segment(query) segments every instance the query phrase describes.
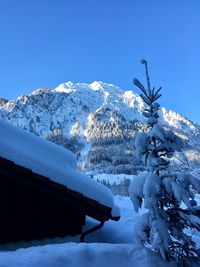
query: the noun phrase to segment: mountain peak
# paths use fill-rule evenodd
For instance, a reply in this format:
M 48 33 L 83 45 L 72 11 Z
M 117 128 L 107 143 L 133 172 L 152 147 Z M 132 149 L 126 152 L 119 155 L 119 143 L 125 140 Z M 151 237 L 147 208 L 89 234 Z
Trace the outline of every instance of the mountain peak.
M 60 84 L 59 86 L 54 89 L 53 90 L 53 91 L 58 92 L 70 93 L 70 92 L 74 91 L 73 86 L 74 86 L 73 82 L 69 81 L 68 82 Z
M 100 81 L 95 81 L 90 84 L 91 89 L 93 89 L 95 91 L 102 90 L 103 89 L 103 85 L 104 85 L 106 84 Z
M 110 94 L 123 94 L 124 90 L 120 89 L 118 86 L 111 84 L 106 83 L 101 81 L 95 81 L 89 84 L 87 83 L 74 83 L 70 81 L 68 81 L 68 82 L 60 84 L 59 86 L 52 90 L 55 92 L 69 93 L 77 91 L 79 91 L 83 92 L 84 90 L 87 91 L 95 91 L 102 92 Z

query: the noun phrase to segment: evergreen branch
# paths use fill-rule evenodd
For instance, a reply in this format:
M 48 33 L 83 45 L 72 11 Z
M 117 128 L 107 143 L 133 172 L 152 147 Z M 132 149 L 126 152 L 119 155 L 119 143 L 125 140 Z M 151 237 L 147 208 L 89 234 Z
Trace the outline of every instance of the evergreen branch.
M 156 90 L 155 96 L 159 93 L 162 88 L 161 86 L 157 91 Z
M 151 100 L 142 94 L 140 94 L 140 95 L 143 100 L 147 105 L 151 106 L 151 102 L 152 104 Z
M 143 60 L 142 58 L 141 63 L 145 65 L 145 69 L 147 81 L 148 91 L 149 95 L 151 95 L 150 79 L 149 76 L 148 69 L 148 65 L 146 60 L 144 58 Z
M 144 112 L 146 111 L 142 112 L 143 116 L 147 117 L 148 118 L 152 117 L 150 116 L 152 115 L 148 112 Z
M 135 85 L 144 93 L 147 98 L 148 96 L 147 92 L 145 88 L 138 79 L 135 78 L 133 81 L 134 85 Z
M 155 93 L 155 87 L 153 87 L 152 92 L 153 96 Z
M 153 89 L 151 91 L 151 97 L 153 97 L 155 92 L 155 87 L 153 87 Z
M 159 98 L 163 95 L 162 94 L 158 94 L 155 98 L 154 96 L 153 102 L 154 102 Z

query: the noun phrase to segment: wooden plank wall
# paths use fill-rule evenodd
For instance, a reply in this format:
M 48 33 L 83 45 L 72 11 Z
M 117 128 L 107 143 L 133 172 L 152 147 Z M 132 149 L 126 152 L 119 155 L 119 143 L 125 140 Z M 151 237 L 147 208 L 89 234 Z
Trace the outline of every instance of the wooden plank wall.
M 24 240 L 27 241 L 34 239 L 39 239 L 53 237 L 60 237 L 70 235 L 75 235 L 80 234 L 82 230 L 82 226 L 85 222 L 85 214 L 82 213 L 81 210 L 75 209 L 60 200 L 42 192 L 33 187 L 29 186 L 14 179 L 4 174 L 0 174 L 0 243 L 15 242 Z

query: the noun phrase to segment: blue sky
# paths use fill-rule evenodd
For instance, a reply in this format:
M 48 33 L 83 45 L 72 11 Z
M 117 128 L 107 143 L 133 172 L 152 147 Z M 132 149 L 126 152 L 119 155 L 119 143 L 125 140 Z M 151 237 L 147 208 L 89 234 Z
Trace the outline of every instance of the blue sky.
M 9 99 L 13 99 L 20 95 L 27 93 L 42 87 L 55 87 L 59 84 L 70 80 L 74 82 L 92 82 L 96 80 L 115 84 L 125 89 L 131 89 L 135 92 L 139 92 L 132 84 L 132 79 L 136 77 L 144 81 L 144 67 L 139 62 L 141 58 L 146 58 L 149 63 L 152 84 L 163 87 L 161 103 L 165 107 L 176 111 L 195 121 L 200 123 L 200 0 L 194 0 L 54 0 L 0 0 L 0 96 Z

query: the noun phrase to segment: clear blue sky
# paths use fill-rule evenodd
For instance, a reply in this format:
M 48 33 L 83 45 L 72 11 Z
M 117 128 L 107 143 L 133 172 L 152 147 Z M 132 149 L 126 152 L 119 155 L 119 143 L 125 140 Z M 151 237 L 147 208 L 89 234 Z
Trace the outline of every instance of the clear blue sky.
M 92 82 L 96 80 L 115 84 L 121 87 L 138 92 L 132 84 L 133 77 L 143 79 L 144 67 L 138 62 L 142 58 L 146 58 L 150 65 L 151 81 L 157 86 L 163 86 L 161 104 L 168 108 L 173 109 L 200 124 L 200 0 L 194 0 L 0 0 L 0 96 L 11 99 L 42 87 L 55 87 L 59 84 L 70 80 L 74 82 Z

